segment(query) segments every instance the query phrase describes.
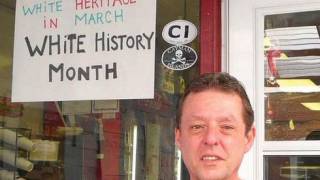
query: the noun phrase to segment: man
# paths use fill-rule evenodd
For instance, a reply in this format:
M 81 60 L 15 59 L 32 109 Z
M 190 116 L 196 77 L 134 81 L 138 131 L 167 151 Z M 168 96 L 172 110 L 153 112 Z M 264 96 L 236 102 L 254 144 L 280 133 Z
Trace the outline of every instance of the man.
M 181 100 L 176 124 L 176 143 L 181 151 L 183 159 L 190 175 L 191 180 L 239 180 L 238 171 L 244 154 L 251 148 L 255 135 L 255 129 L 253 126 L 253 111 L 246 93 L 239 81 L 226 73 L 217 73 L 213 74 L 205 74 L 194 80 L 190 84 Z

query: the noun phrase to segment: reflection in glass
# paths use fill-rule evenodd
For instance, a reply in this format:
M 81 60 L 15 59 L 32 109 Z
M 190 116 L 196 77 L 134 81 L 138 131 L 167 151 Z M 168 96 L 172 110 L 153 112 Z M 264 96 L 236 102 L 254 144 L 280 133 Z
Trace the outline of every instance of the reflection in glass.
M 318 136 L 314 136 L 320 129 L 320 40 L 319 35 L 320 11 L 304 12 L 292 13 L 269 15 L 265 16 L 264 33 L 264 65 L 265 107 L 265 139 L 269 141 L 294 140 L 320 140 Z
M 316 180 L 320 179 L 320 157 L 318 156 L 266 156 L 264 157 L 265 163 L 264 176 L 264 180 Z
M 183 71 L 174 71 L 164 67 L 161 61 L 161 55 L 165 50 L 173 45 L 165 42 L 162 37 L 162 28 L 171 21 L 179 19 L 185 19 L 199 26 L 199 17 L 200 1 L 192 1 L 180 0 L 176 1 L 162 0 L 157 3 L 156 46 L 155 59 L 155 99 L 125 100 L 78 101 L 15 103 L 11 102 L 12 61 L 15 5 L 16 0 L 7 0 L 0 3 L 0 58 L 0 128 L 9 129 L 15 132 L 9 140 L 7 134 L 4 142 L 0 138 L 0 180 L 4 179 L 4 174 L 13 179 L 17 176 L 27 179 L 40 180 L 82 180 L 86 179 L 93 180 L 160 180 L 187 179 L 181 159 L 174 142 L 174 134 L 176 106 L 179 97 L 183 92 L 187 83 L 199 74 L 199 61 L 192 67 Z M 20 148 L 26 146 L 16 145 L 18 134 L 37 144 L 36 151 L 31 152 L 30 148 Z M 18 156 L 32 162 L 32 170 L 23 166 L 14 164 L 14 158 Z M 199 37 L 187 45 L 199 53 Z M 72 93 L 77 93 L 77 89 L 70 89 Z M 5 134 L 0 132 L 0 136 Z

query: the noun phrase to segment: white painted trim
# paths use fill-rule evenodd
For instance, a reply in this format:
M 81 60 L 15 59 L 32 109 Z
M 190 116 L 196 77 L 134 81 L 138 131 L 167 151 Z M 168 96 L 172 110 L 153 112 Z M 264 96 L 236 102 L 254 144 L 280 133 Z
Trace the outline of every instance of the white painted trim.
M 229 19 L 228 21 L 229 14 L 229 0 L 221 0 L 221 23 L 222 27 L 221 32 L 222 37 L 221 42 L 222 43 L 221 46 L 221 68 L 222 72 L 228 72 L 229 70 L 229 63 L 228 65 L 229 59 L 228 52 L 229 46 L 228 48 L 229 42 L 228 36 L 229 32 Z
M 253 32 L 253 24 L 246 26 L 242 29 L 242 21 L 243 19 L 239 16 L 234 16 L 233 13 L 241 8 L 241 16 L 248 17 L 253 17 L 254 12 L 250 5 L 252 4 L 252 0 L 241 1 L 237 0 L 226 0 L 225 7 L 227 9 L 225 12 L 226 19 L 227 21 L 225 26 L 227 35 L 222 37 L 225 37 L 224 42 L 227 42 L 225 47 L 227 48 L 226 57 L 226 63 L 223 63 L 225 66 L 223 70 L 231 74 L 236 77 L 242 82 L 246 89 L 249 97 L 254 109 L 255 100 L 254 87 L 254 80 L 251 79 L 255 75 L 253 66 L 254 64 Z M 256 180 L 257 164 L 258 159 L 257 152 L 257 141 L 255 141 L 252 148 L 245 156 L 242 162 L 241 166 L 239 170 L 239 175 L 241 179 L 252 180 Z M 241 43 L 241 48 L 238 47 L 239 43 Z M 253 19 L 248 22 L 253 23 Z M 246 23 L 249 21 L 244 21 Z M 242 74 L 245 72 L 245 75 Z
M 279 152 L 267 151 L 262 153 L 263 156 L 272 156 L 276 155 L 283 156 L 294 156 L 315 155 L 319 156 L 320 152 L 320 151 L 281 151 Z
M 315 140 L 313 141 L 266 141 L 263 143 L 263 147 L 262 147 L 264 151 L 320 151 L 320 141 L 315 141 Z M 320 156 L 320 153 L 319 154 Z

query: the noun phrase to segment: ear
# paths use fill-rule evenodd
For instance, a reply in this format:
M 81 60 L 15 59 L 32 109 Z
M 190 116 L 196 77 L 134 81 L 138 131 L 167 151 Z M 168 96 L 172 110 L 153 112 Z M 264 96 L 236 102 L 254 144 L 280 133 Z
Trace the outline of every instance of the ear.
M 181 133 L 180 129 L 177 129 L 176 127 L 175 132 L 175 143 L 178 147 L 180 150 L 180 141 Z
M 253 126 L 249 131 L 248 133 L 247 131 L 246 137 L 245 152 L 248 152 L 252 146 L 253 143 L 256 135 L 256 128 Z

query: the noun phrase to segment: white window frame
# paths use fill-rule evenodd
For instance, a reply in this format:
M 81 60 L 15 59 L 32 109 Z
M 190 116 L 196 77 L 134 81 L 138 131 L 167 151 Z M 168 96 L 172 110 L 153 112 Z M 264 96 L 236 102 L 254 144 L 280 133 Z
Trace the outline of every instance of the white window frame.
M 259 180 L 263 179 L 264 168 L 263 163 L 263 155 L 319 155 L 320 153 L 318 150 L 310 150 L 310 143 L 301 142 L 300 147 L 286 142 L 278 142 L 270 143 L 264 140 L 264 87 L 259 84 L 258 80 L 264 80 L 263 70 L 258 70 L 259 66 L 257 62 L 259 58 L 259 49 L 257 46 L 259 42 L 262 43 L 263 36 L 257 36 L 258 18 L 259 12 L 270 13 L 283 13 L 285 8 L 290 12 L 296 9 L 296 11 L 307 10 L 315 10 L 319 3 L 319 0 L 222 0 L 222 71 L 228 72 L 239 79 L 244 84 L 255 112 L 255 125 L 257 128 L 257 137 L 253 146 L 249 152 L 245 156 L 239 171 L 240 177 L 247 180 Z M 263 22 L 261 28 L 264 28 Z
M 264 17 L 267 15 L 289 13 L 308 11 L 320 10 L 320 3 L 305 3 L 303 4 L 297 4 L 293 5 L 279 6 L 256 8 L 255 11 L 255 61 L 255 89 L 256 104 L 255 105 L 256 109 L 255 116 L 256 114 L 257 137 L 256 141 L 257 145 L 258 158 L 257 160 L 258 164 L 258 168 L 257 177 L 264 177 L 264 156 L 271 155 L 283 155 L 287 156 L 296 155 L 320 155 L 320 141 L 316 140 L 317 141 L 265 141 L 265 122 L 264 91 L 264 47 L 263 43 L 264 35 Z

